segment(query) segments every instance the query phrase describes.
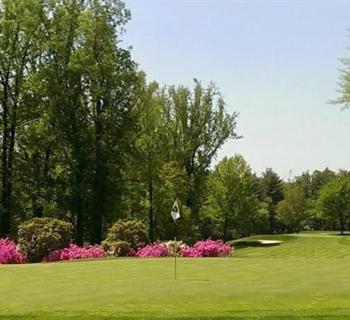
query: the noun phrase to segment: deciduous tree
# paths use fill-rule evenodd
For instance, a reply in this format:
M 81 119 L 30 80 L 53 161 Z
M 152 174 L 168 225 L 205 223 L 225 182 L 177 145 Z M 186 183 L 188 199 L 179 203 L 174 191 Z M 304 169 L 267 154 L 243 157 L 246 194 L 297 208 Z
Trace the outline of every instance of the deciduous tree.
M 204 193 L 202 192 L 208 169 L 221 146 L 230 138 L 234 139 L 238 138 L 236 131 L 236 125 L 237 113 L 228 114 L 225 108 L 225 103 L 218 89 L 212 84 L 205 89 L 199 81 L 195 80 L 195 87 L 192 93 L 188 88 L 182 86 L 176 87 L 170 87 L 168 92 L 169 98 L 169 104 L 168 117 L 171 122 L 170 131 L 171 129 L 172 149 L 174 154 L 174 158 L 182 164 L 191 183 L 188 193 L 186 204 L 191 210 L 191 213 L 194 223 L 198 223 L 199 214 L 199 210 L 202 203 Z
M 350 181 L 349 177 L 342 176 L 330 182 L 325 186 L 321 189 L 319 197 L 316 204 L 316 208 L 321 216 L 327 219 L 331 219 L 333 221 L 337 221 L 342 235 L 344 232 L 350 217 Z
M 205 209 L 205 214 L 214 217 L 219 217 L 222 224 L 222 233 L 224 240 L 228 240 L 236 236 L 247 236 L 254 232 L 258 221 L 259 207 L 258 195 L 256 191 L 255 178 L 251 171 L 251 169 L 242 156 L 237 155 L 232 158 L 225 158 L 219 162 L 211 174 L 209 180 L 209 194 L 208 203 Z
M 307 217 L 307 201 L 303 189 L 299 184 L 293 183 L 285 184 L 284 191 L 284 200 L 280 201 L 277 206 L 276 213 L 277 211 L 277 218 L 280 222 L 286 226 L 289 232 L 300 232 L 305 224 Z

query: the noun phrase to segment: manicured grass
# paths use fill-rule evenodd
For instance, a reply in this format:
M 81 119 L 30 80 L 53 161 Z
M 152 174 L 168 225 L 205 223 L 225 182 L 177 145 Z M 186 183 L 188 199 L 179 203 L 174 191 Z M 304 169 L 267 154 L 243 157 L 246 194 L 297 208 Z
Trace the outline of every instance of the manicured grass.
M 250 247 L 237 250 L 235 257 L 246 258 L 327 258 L 331 259 L 342 258 L 350 258 L 350 235 L 341 236 L 337 233 L 323 232 L 322 233 L 310 232 L 308 233 L 304 233 L 297 235 L 278 235 L 274 236 L 270 235 L 261 235 L 248 238 L 249 239 L 280 240 L 284 243 L 279 246 L 263 247 L 265 248 L 257 247 Z
M 173 260 L 168 258 L 160 259 L 122 259 L 8 266 L 0 266 L 0 319 L 36 320 L 81 319 L 172 319 L 271 319 L 275 320 L 288 319 L 314 319 L 331 320 L 350 319 L 350 237 L 342 237 L 332 234 L 311 233 L 287 237 L 262 236 L 254 238 L 285 240 L 281 245 L 267 248 L 258 247 L 238 249 L 233 258 L 178 259 L 178 281 L 173 280 Z

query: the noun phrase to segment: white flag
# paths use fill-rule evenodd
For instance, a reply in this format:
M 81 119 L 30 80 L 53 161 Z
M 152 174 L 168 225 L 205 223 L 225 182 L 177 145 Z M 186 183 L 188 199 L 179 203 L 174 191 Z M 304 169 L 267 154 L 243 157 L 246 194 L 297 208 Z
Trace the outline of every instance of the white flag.
M 176 224 L 176 220 L 180 218 L 180 212 L 179 207 L 177 201 L 175 201 L 172 208 L 171 213 L 172 218 Z

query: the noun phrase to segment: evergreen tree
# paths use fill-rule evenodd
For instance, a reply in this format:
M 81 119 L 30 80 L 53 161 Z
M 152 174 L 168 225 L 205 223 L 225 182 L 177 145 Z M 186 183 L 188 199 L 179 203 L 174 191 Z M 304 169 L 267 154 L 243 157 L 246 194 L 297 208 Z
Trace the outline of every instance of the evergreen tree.
M 260 179 L 260 195 L 261 199 L 266 205 L 266 209 L 268 210 L 269 218 L 269 232 L 272 233 L 279 230 L 278 223 L 276 217 L 276 207 L 279 202 L 283 200 L 283 182 L 277 174 L 269 167 L 262 175 Z

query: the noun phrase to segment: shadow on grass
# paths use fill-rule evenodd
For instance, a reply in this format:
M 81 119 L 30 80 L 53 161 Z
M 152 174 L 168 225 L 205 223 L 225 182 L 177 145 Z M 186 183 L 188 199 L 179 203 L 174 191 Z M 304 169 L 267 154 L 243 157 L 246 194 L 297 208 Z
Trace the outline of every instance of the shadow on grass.
M 240 239 L 229 241 L 229 243 L 233 245 L 236 249 L 247 248 L 251 247 L 268 248 L 274 246 L 278 246 L 288 242 L 297 240 L 298 236 L 287 234 L 282 234 L 278 235 L 258 235 Z M 276 241 L 275 244 L 271 241 Z M 276 243 L 279 241 L 280 241 L 280 243 Z M 268 241 L 272 242 L 268 243 Z
M 237 249 L 252 247 L 267 248 L 275 246 L 278 246 L 282 244 L 282 242 L 280 243 L 265 243 L 260 240 L 255 240 L 245 240 L 237 241 L 234 243 L 234 247 Z

